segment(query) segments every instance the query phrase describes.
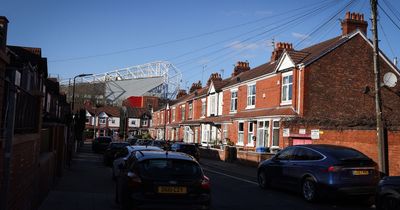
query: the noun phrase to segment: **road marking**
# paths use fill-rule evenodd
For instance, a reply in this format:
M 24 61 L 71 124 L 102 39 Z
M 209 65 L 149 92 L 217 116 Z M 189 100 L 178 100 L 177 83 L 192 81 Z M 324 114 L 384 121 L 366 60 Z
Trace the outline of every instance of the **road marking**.
M 256 185 L 258 185 L 258 183 L 256 182 L 251 181 L 241 178 L 230 175 L 216 171 L 208 169 L 209 168 L 202 168 L 206 171 L 210 171 L 209 172 L 221 175 L 234 179 L 248 183 Z

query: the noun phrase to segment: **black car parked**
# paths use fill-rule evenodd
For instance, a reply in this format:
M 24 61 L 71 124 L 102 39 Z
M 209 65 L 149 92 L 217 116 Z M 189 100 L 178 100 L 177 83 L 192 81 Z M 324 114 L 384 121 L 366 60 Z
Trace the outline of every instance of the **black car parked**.
M 303 145 L 287 147 L 270 159 L 263 161 L 258 168 L 258 183 L 261 188 L 266 188 L 273 186 L 284 188 L 301 192 L 305 200 L 310 201 L 314 201 L 321 197 L 328 195 L 355 195 L 365 197 L 368 201 L 375 193 L 376 186 L 379 180 L 379 172 L 377 169 L 377 164 L 372 160 L 360 152 L 354 149 L 340 146 L 328 145 Z
M 93 140 L 92 143 L 92 150 L 96 153 L 104 152 L 109 145 L 112 141 L 112 137 L 106 136 L 101 136 L 103 137 L 98 137 Z
M 162 151 L 137 151 L 129 158 L 135 161 L 127 161 L 127 168 L 122 171 L 117 181 L 116 200 L 120 205 L 123 210 L 141 208 L 162 209 L 209 209 L 210 205 L 210 180 L 205 176 L 203 171 L 198 162 L 191 156 L 181 153 Z
M 376 209 L 379 210 L 400 210 L 400 176 L 393 176 L 391 177 L 387 176 L 389 177 L 384 177 L 379 183 L 377 190 L 376 197 Z
M 189 143 L 177 142 L 173 144 L 172 145 L 170 150 L 176 152 L 182 152 L 190 155 L 194 157 L 198 162 L 200 159 L 200 154 L 198 146 L 194 145 L 196 144 Z
M 109 166 L 111 166 L 115 158 L 115 154 L 120 151 L 125 147 L 131 145 L 127 142 L 111 142 L 105 151 L 103 155 L 103 161 L 104 165 Z

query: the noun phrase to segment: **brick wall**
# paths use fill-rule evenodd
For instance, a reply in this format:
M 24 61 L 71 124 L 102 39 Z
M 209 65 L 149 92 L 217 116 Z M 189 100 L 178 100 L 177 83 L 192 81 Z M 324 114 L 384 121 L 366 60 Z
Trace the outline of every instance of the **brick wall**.
M 264 108 L 279 107 L 280 103 L 281 85 L 280 79 L 281 81 L 281 74 L 276 74 L 278 75 L 262 80 L 258 81 L 256 84 L 256 108 Z M 245 99 L 240 99 L 243 100 Z
M 305 118 L 314 118 L 340 120 L 348 120 L 353 121 L 365 119 L 375 119 L 375 106 L 373 90 L 374 88 L 374 75 L 373 68 L 372 49 L 360 35 L 358 35 L 346 43 L 309 66 L 305 71 L 305 83 L 304 114 Z M 400 123 L 400 97 L 397 95 L 383 88 L 382 96 L 383 98 L 383 111 L 386 119 L 390 119 L 391 123 Z M 382 76 L 389 71 L 389 66 L 380 58 L 382 72 Z M 400 91 L 400 87 L 398 84 L 397 87 L 390 89 L 396 92 Z M 363 94 L 367 85 L 370 89 L 369 93 Z

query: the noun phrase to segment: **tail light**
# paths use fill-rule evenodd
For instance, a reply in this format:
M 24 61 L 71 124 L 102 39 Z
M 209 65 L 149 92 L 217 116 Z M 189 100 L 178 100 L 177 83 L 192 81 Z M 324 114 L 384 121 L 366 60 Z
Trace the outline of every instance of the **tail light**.
M 140 186 L 142 182 L 139 176 L 136 174 L 132 172 L 128 172 L 127 176 L 129 177 L 128 186 L 132 188 L 136 188 Z
M 332 166 L 328 167 L 329 168 L 325 171 L 328 172 L 339 172 L 342 168 L 342 166 Z
M 201 182 L 201 187 L 202 189 L 206 189 L 209 190 L 210 188 L 210 181 L 208 177 L 207 176 L 203 176 L 203 178 Z

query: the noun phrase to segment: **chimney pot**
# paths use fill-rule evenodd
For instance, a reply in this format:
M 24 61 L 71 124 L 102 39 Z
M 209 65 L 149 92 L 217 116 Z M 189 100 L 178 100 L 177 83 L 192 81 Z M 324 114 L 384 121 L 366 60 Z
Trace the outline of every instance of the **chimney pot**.
M 358 29 L 364 33 L 366 34 L 367 32 L 368 23 L 365 21 L 364 20 L 364 16 L 362 13 L 358 13 L 354 12 L 352 13 L 348 11 L 346 14 L 345 19 L 341 21 L 342 31 L 342 35 L 346 35 Z

